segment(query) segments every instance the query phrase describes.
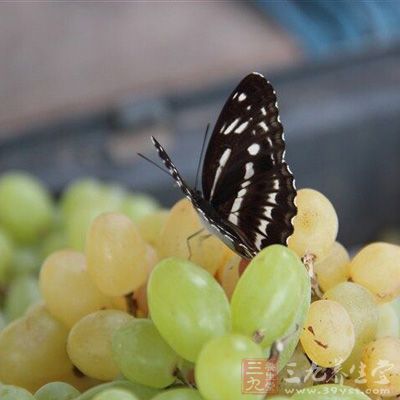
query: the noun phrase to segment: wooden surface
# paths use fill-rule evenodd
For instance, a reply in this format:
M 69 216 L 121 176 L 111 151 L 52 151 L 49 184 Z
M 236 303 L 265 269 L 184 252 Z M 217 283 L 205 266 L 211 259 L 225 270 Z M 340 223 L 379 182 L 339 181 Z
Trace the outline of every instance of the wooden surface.
M 47 121 L 74 113 L 105 107 L 122 96 L 133 95 L 138 96 L 199 87 L 260 68 L 275 69 L 295 63 L 301 56 L 294 42 L 272 22 L 263 18 L 253 9 L 240 2 L 225 2 L 197 1 L 175 2 L 123 2 L 117 3 L 73 2 L 19 2 L 0 4 L 0 135 L 11 129 L 19 129 L 41 121 Z

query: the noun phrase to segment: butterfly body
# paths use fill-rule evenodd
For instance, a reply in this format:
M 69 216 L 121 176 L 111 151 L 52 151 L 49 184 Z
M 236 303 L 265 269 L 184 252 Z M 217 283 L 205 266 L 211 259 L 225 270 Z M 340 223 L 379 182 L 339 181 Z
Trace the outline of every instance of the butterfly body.
M 153 142 L 164 164 L 184 194 L 192 203 L 205 227 L 241 256 L 245 258 L 251 258 L 267 245 L 276 243 L 285 244 L 288 238 L 293 232 L 293 219 L 297 211 L 294 201 L 296 194 L 293 177 L 284 159 L 285 145 L 282 126 L 279 117 L 275 92 L 271 84 L 261 74 L 253 73 L 243 79 L 229 97 L 221 112 L 209 141 L 203 164 L 202 179 L 202 191 L 191 189 L 184 181 L 162 146 L 152 137 Z

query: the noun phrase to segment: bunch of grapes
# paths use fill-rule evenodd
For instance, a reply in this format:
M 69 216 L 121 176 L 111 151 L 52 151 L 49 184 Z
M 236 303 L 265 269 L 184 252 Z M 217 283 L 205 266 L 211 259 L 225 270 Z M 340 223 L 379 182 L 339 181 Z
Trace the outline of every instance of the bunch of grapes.
M 0 252 L 0 270 L 6 292 L 4 306 L 4 327 L 0 333 L 0 400 L 260 400 L 266 398 L 304 400 L 354 400 L 392 398 L 400 394 L 400 301 L 400 246 L 386 243 L 374 243 L 362 249 L 351 259 L 345 248 L 337 242 L 338 220 L 334 207 L 324 195 L 312 189 L 300 189 L 296 200 L 298 211 L 288 246 L 272 245 L 263 250 L 247 264 L 215 237 L 196 236 L 188 242 L 187 238 L 202 227 L 197 215 L 188 200 L 181 200 L 169 210 L 162 210 L 149 198 L 128 193 L 119 187 L 107 186 L 91 180 L 80 181 L 67 188 L 57 209 L 42 186 L 28 177 L 14 174 L 0 179 L 0 224 L 5 228 L 0 243 L 7 251 Z M 30 250 L 40 248 L 44 257 L 36 284 L 35 268 L 26 267 L 28 257 L 15 254 L 27 251 L 28 242 Z M 28 217 L 36 209 L 35 219 Z

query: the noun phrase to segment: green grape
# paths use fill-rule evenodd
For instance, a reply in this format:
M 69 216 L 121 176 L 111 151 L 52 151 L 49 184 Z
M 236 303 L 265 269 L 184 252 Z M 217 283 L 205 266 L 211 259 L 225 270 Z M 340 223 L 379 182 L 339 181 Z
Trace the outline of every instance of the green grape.
M 41 297 L 39 291 L 37 279 L 29 275 L 21 275 L 14 280 L 9 286 L 4 306 L 4 310 L 7 320 L 11 321 L 23 315 L 30 305 L 39 301 Z
M 338 302 L 346 309 L 354 326 L 355 338 L 355 344 L 352 352 L 342 366 L 343 372 L 350 375 L 358 373 L 359 364 L 364 346 L 374 339 L 377 331 L 378 317 L 378 308 L 372 293 L 363 287 L 355 283 L 349 282 L 343 282 L 325 293 L 324 298 Z
M 93 400 L 138 400 L 137 397 L 125 390 L 121 389 L 108 389 L 95 396 Z
M 212 339 L 205 345 L 200 354 L 197 361 L 195 373 L 197 386 L 202 396 L 207 400 L 247 400 L 263 399 L 265 394 L 257 394 L 243 393 L 242 362 L 246 359 L 260 359 L 265 358 L 261 347 L 245 336 L 234 334 L 230 334 L 224 336 Z
M 309 278 L 305 268 L 296 254 L 282 245 L 272 245 L 262 250 L 250 263 L 238 282 L 232 297 L 231 303 L 233 331 L 259 339 L 263 347 L 268 347 L 275 341 L 284 335 L 297 321 L 299 310 L 299 304 L 302 304 L 304 298 L 309 296 Z
M 392 337 L 399 337 L 399 329 L 400 331 L 399 319 L 397 316 L 396 311 L 392 303 L 385 303 L 378 306 L 379 315 L 377 327 L 376 338 L 381 338 L 389 336 Z
M 400 295 L 400 246 L 378 242 L 369 245 L 360 250 L 352 260 L 350 264 L 350 274 L 353 281 L 369 289 L 376 297 L 379 302 L 389 302 Z
M 35 400 L 35 397 L 25 389 L 19 387 L 8 385 L 4 385 L 0 384 L 0 399 L 3 400 Z
M 62 382 L 51 382 L 41 387 L 34 395 L 36 400 L 73 400 L 77 398 L 80 394 L 78 390 L 69 384 Z
M 202 400 L 202 398 L 197 390 L 185 388 L 180 388 L 178 389 L 174 389 L 168 390 L 162 393 L 161 393 L 152 399 L 153 400 Z
M 150 214 L 154 212 L 159 208 L 159 204 L 152 197 L 142 194 L 130 194 L 125 200 L 122 205 L 121 211 L 129 217 L 130 217 L 133 222 L 138 223 L 145 217 Z
M 130 315 L 121 311 L 113 310 L 102 310 L 90 314 L 84 317 L 77 323 L 73 327 L 68 335 L 67 348 L 68 355 L 75 366 L 86 375 L 96 379 L 107 381 L 116 378 L 119 373 L 119 369 L 113 359 L 112 348 L 112 335 L 119 329 L 134 318 Z
M 45 237 L 41 244 L 40 253 L 41 251 L 41 257 L 44 258 L 48 257 L 51 254 L 56 251 L 67 248 L 67 240 L 66 235 L 64 231 L 54 231 Z
M 0 181 L 0 223 L 12 236 L 17 241 L 21 243 L 32 243 L 38 240 L 42 234 L 46 232 L 50 227 L 53 220 L 53 207 L 50 195 L 45 187 L 33 177 L 27 174 L 18 172 L 4 174 Z
M 114 389 L 119 389 L 124 390 L 134 395 L 141 400 L 151 400 L 161 391 L 158 389 L 150 388 L 139 384 L 127 381 L 120 380 L 107 383 L 101 384 L 97 386 L 90 389 L 81 395 L 75 400 L 94 400 L 95 396 L 109 390 Z
M 10 269 L 12 262 L 14 248 L 13 244 L 11 240 L 5 232 L 0 228 L 0 283 L 6 282 L 10 274 Z
M 113 213 L 104 213 L 97 217 L 93 222 L 87 236 L 86 254 L 88 270 L 91 277 L 101 291 L 110 296 L 118 296 L 125 295 L 134 291 L 144 284 L 148 276 L 148 266 L 146 256 L 147 250 L 146 245 L 131 220 L 123 214 Z
M 338 218 L 335 209 L 329 200 L 321 193 L 315 190 L 309 189 L 302 189 L 297 191 L 296 202 L 298 210 L 296 217 L 294 219 L 294 233 L 288 238 L 288 247 L 295 251 L 301 257 L 308 253 L 315 255 L 317 262 L 321 261 L 328 256 L 336 239 L 338 228 Z
M 65 348 L 68 332 L 67 328 L 50 315 L 43 305 L 36 305 L 29 310 L 25 316 L 13 322 L 0 332 L 0 382 L 20 386 L 31 391 L 36 391 L 45 384 L 52 381 L 61 381 L 70 382 L 70 378 L 73 367 L 69 359 Z
M 96 311 L 107 308 L 112 308 L 112 300 L 100 291 L 92 281 L 86 268 L 86 263 L 84 255 L 78 252 L 70 250 L 62 250 L 54 253 L 47 258 L 43 264 L 40 273 L 39 282 L 42 295 L 50 312 L 58 319 L 70 328 L 84 316 Z
M 312 303 L 310 307 L 306 322 L 301 335 L 300 340 L 304 350 L 308 357 L 318 365 L 322 367 L 333 367 L 339 365 L 348 358 L 352 351 L 354 346 L 355 340 L 354 326 L 348 313 L 344 307 L 339 303 L 331 300 L 320 300 Z
M 148 285 L 148 300 L 151 317 L 160 333 L 170 346 L 181 356 L 190 361 L 195 361 L 202 347 L 212 338 L 227 333 L 230 329 L 230 321 L 229 304 L 223 289 L 208 272 L 186 260 L 174 258 L 168 258 L 160 262 L 153 271 L 150 277 Z
M 337 384 L 321 384 L 309 388 L 305 388 L 301 393 L 294 394 L 291 398 L 293 400 L 369 400 L 369 397 L 359 390 L 355 388 L 343 385 Z
M 114 359 L 123 375 L 128 379 L 150 387 L 163 388 L 172 384 L 176 379 L 176 371 L 179 360 L 179 358 L 176 354 L 162 338 L 155 327 L 152 321 L 145 319 L 136 319 L 125 325 L 113 334 L 112 345 Z
M 169 211 L 165 210 L 158 210 L 141 218 L 138 224 L 138 228 L 141 235 L 144 240 L 152 246 L 156 247 L 162 230 L 169 215 Z
M 12 275 L 15 277 L 27 273 L 36 274 L 39 270 L 42 261 L 39 252 L 37 248 L 33 247 L 21 247 L 15 249 L 13 254 L 12 263 Z

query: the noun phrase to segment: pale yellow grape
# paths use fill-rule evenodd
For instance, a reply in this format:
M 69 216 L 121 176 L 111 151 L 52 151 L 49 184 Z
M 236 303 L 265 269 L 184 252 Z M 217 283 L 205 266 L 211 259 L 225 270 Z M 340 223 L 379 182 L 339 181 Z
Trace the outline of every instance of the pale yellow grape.
M 400 395 L 400 339 L 397 338 L 385 337 L 372 342 L 364 349 L 363 358 L 363 362 L 365 363 L 366 385 L 369 389 L 385 389 L 385 397 Z
M 290 359 L 283 369 L 279 372 L 279 393 L 284 394 L 291 394 L 293 389 L 301 389 L 305 387 L 312 386 L 313 382 L 311 370 L 311 364 L 299 345 Z
M 52 382 L 45 385 L 38 390 L 35 394 L 35 400 L 73 400 L 77 398 L 80 394 L 78 390 L 71 385 L 63 382 Z
M 224 264 L 218 269 L 216 276 L 217 279 L 223 288 L 228 298 L 231 299 L 233 293 L 237 283 L 240 277 L 240 263 L 242 259 L 239 255 L 234 254 L 228 258 Z
M 392 337 L 399 337 L 399 320 L 396 314 L 396 311 L 391 302 L 378 305 L 378 309 L 379 313 L 378 326 L 376 334 L 376 338 L 381 338 L 389 336 Z
M 11 271 L 10 270 L 12 266 L 14 246 L 11 240 L 6 232 L 0 229 L 0 283 L 5 283 L 9 277 Z
M 136 290 L 145 282 L 148 275 L 148 268 L 146 256 L 146 245 L 131 220 L 127 217 L 121 214 L 115 213 L 105 213 L 96 218 L 88 231 L 86 249 L 87 265 L 90 276 L 102 292 L 110 296 L 119 296 L 127 294 Z
M 109 389 L 102 392 L 94 397 L 93 400 L 138 400 L 138 398 L 131 393 L 125 390 L 121 389 Z
M 151 245 L 155 247 L 157 246 L 160 236 L 160 234 L 165 224 L 169 214 L 169 211 L 165 210 L 158 210 L 141 218 L 138 224 L 138 228 L 141 235 L 144 240 Z
M 160 258 L 175 257 L 189 259 L 189 251 L 187 243 L 188 238 L 203 228 L 199 218 L 191 203 L 186 199 L 182 199 L 175 204 L 170 211 L 169 215 L 161 232 L 158 244 L 158 250 Z M 204 235 L 209 235 L 209 231 L 205 230 L 189 241 L 192 256 L 189 260 L 202 267 L 214 275 L 232 252 L 219 239 L 214 236 L 204 239 Z
M 197 390 L 186 388 L 178 388 L 176 389 L 168 390 L 161 393 L 152 399 L 153 400 L 202 400 L 202 398 Z
M 400 246 L 381 242 L 377 242 L 369 245 L 360 250 L 352 260 L 350 266 L 350 272 L 352 280 L 360 284 L 368 289 L 377 296 L 378 301 L 383 302 L 388 302 L 400 295 Z
M 37 305 L 29 310 L 26 316 L 19 319 L 8 325 L 0 334 L 0 382 L 20 386 L 30 391 L 35 391 L 45 384 L 51 381 L 61 381 L 70 382 L 73 371 L 73 366 L 66 353 L 66 344 L 68 332 L 67 328 L 47 311 L 43 305 Z M 82 383 L 81 387 L 87 386 L 86 378 L 80 378 Z
M 350 273 L 349 265 L 350 259 L 348 252 L 339 242 L 335 242 L 332 247 L 327 257 L 325 257 L 322 261 L 315 263 L 314 270 L 319 285 L 323 292 L 325 292 L 340 283 L 348 280 Z
M 298 212 L 294 220 L 294 231 L 293 235 L 289 237 L 288 246 L 293 250 L 301 257 L 308 253 L 315 255 L 317 261 L 321 261 L 328 255 L 336 239 L 338 228 L 338 218 L 335 209 L 329 200 L 321 193 L 312 189 L 302 189 L 297 192 L 296 201 Z
M 114 310 L 104 310 L 95 312 L 84 317 L 72 328 L 68 336 L 67 349 L 70 358 L 74 365 L 78 367 L 80 371 L 89 376 L 101 380 L 111 380 L 116 378 L 119 374 L 119 370 L 113 359 L 112 348 L 112 334 L 134 318 L 125 312 Z
M 243 393 L 242 386 L 243 381 L 242 374 L 242 361 L 248 359 L 252 360 L 266 358 L 261 348 L 249 338 L 241 335 L 233 334 L 223 336 L 213 339 L 206 344 L 200 354 L 195 369 L 196 382 L 201 395 L 207 400 L 250 400 L 263 399 L 266 394 L 255 394 Z
M 347 359 L 354 347 L 355 339 L 354 327 L 349 315 L 345 308 L 337 302 L 329 300 L 320 300 L 311 304 L 306 322 L 301 335 L 300 340 L 306 354 L 311 360 L 320 366 L 325 367 L 333 367 L 340 364 Z
M 96 311 L 106 308 L 111 308 L 112 304 L 111 299 L 100 291 L 91 279 L 86 268 L 86 263 L 84 255 L 78 252 L 71 250 L 62 250 L 54 253 L 45 260 L 41 269 L 39 281 L 42 295 L 50 312 L 58 319 L 70 328 L 84 316 Z
M 357 374 L 362 353 L 364 346 L 374 339 L 377 331 L 378 323 L 378 307 L 371 292 L 356 283 L 348 282 L 344 282 L 325 292 L 324 299 L 334 300 L 342 305 L 348 312 L 354 326 L 355 338 L 355 345 L 351 354 L 342 366 L 344 372 L 351 375 Z
M 153 198 L 147 195 L 143 194 L 129 194 L 124 201 L 121 206 L 121 211 L 125 214 L 131 218 L 134 223 L 138 223 L 144 218 L 148 215 L 156 211 L 159 207 L 158 202 Z
M 26 390 L 22 388 L 10 385 L 2 385 L 0 382 L 0 399 L 3 400 L 36 400 L 34 396 Z
M 294 394 L 291 398 L 293 400 L 369 400 L 369 397 L 361 391 L 355 388 L 343 385 L 337 384 L 320 384 L 312 387 L 306 388 L 302 392 Z

